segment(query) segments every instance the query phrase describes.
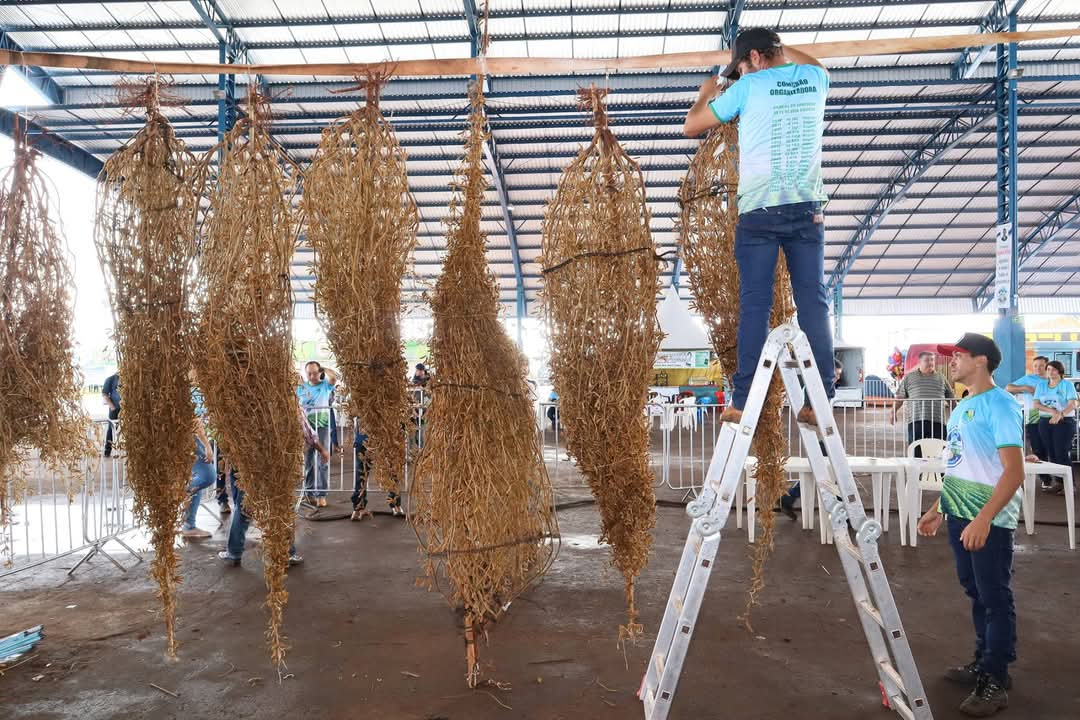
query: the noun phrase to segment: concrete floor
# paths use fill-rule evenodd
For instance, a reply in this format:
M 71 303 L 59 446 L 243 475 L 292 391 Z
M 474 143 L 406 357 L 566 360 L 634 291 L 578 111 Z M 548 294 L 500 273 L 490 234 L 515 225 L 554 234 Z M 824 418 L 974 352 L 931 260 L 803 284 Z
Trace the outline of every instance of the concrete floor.
M 287 674 L 280 683 L 263 647 L 264 595 L 258 552 L 253 543 L 242 568 L 223 567 L 215 558 L 225 535 L 185 547 L 182 556 L 178 661 L 165 660 L 163 634 L 145 563 L 123 574 L 100 558 L 66 579 L 67 559 L 0 581 L 0 636 L 42 623 L 46 637 L 27 662 L 0 675 L 0 718 L 277 718 L 290 716 L 435 720 L 638 718 L 643 710 L 635 697 L 689 524 L 679 508 L 660 507 L 653 556 L 637 587 L 646 638 L 623 654 L 615 643 L 624 608 L 620 578 L 608 565 L 608 549 L 597 546 L 598 517 L 592 506 L 560 512 L 564 545 L 552 571 L 490 631 L 490 646 L 482 649 L 485 674 L 507 685 L 470 692 L 464 685 L 463 645 L 457 618 L 440 596 L 414 587 L 419 571 L 415 534 L 403 521 L 384 516 L 365 522 L 299 520 L 299 545 L 308 562 L 290 573 L 286 629 L 291 641 Z M 743 610 L 750 571 L 746 537 L 733 529 L 725 534 L 671 718 L 836 720 L 893 716 L 882 710 L 876 679 L 835 551 L 782 516 L 753 635 L 736 620 Z M 1015 583 L 1020 643 L 1009 717 L 1033 720 L 1079 718 L 1080 633 L 1075 633 L 1080 555 L 1067 551 L 1064 527 L 1041 524 L 1035 537 L 1018 534 Z M 895 528 L 884 538 L 883 555 L 936 719 L 960 718 L 955 708 L 965 693 L 939 679 L 944 666 L 968 661 L 973 640 L 966 601 L 955 580 L 950 551 L 944 538 L 901 549 Z M 1063 499 L 1043 495 L 1038 506 L 1039 521 L 1063 521 Z M 348 510 L 343 498 L 323 513 L 340 516 Z

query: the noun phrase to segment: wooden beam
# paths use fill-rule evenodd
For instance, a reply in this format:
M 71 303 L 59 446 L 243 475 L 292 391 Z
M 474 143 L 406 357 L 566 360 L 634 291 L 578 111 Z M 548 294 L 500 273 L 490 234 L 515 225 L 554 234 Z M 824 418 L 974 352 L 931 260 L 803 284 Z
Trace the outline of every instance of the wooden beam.
M 731 56 L 727 50 L 720 50 L 613 58 L 472 58 L 402 61 L 395 63 L 337 63 L 229 65 L 142 61 L 82 55 L 52 53 L 0 51 L 0 65 L 18 65 L 101 70 L 134 73 L 193 74 L 216 74 L 223 73 L 311 76 L 363 76 L 371 71 L 390 70 L 394 76 L 538 75 L 560 74 L 574 72 L 604 72 L 663 68 L 712 67 L 726 64 Z M 818 58 L 904 54 L 911 52 L 953 50 L 972 46 L 1080 36 L 1079 27 L 1061 29 L 816 43 L 792 46 Z

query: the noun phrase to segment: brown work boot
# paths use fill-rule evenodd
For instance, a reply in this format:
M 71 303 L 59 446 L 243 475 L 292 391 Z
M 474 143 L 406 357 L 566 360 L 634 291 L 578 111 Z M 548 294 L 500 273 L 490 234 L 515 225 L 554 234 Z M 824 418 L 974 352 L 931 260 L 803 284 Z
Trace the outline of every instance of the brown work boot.
M 721 422 L 728 422 L 737 424 L 741 422 L 743 411 L 732 406 L 727 406 L 722 412 L 720 416 Z

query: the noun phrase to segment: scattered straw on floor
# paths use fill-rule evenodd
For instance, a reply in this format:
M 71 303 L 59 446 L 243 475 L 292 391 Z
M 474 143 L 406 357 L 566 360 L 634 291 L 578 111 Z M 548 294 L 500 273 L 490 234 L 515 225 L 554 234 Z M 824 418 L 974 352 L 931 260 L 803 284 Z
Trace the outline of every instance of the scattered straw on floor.
M 482 149 L 487 138 L 483 96 L 478 82 L 471 89 L 471 111 L 463 161 L 446 225 L 448 252 L 431 300 L 435 323 L 430 348 L 434 366 L 431 403 L 427 413 L 428 430 L 412 489 L 417 504 L 413 522 L 422 545 L 428 587 L 436 587 L 464 614 L 467 655 L 467 683 L 474 688 L 479 681 L 478 641 L 487 631 L 488 623 L 502 615 L 509 603 L 550 567 L 557 548 L 558 532 L 550 483 L 545 469 L 525 377 L 526 360 L 509 339 L 499 319 L 498 287 L 485 259 L 486 237 L 480 228 L 486 184 Z
M 287 645 L 282 631 L 283 613 L 288 597 L 285 587 L 290 542 L 293 538 L 295 488 L 300 470 L 302 440 L 296 395 L 297 377 L 292 361 L 292 303 L 290 267 L 297 243 L 298 219 L 293 203 L 301 173 L 270 136 L 269 102 L 252 88 L 244 115 L 219 146 L 209 151 L 202 162 L 207 174 L 206 191 L 209 206 L 202 230 L 197 341 L 193 353 L 199 381 L 213 425 L 245 493 L 243 509 L 262 530 L 264 577 L 268 590 L 267 605 L 269 616 L 267 635 L 272 661 L 282 667 Z M 215 175 L 212 162 L 224 150 L 221 167 Z
M 650 232 L 650 219 L 640 167 L 623 150 L 607 125 L 603 91 L 593 88 L 582 93 L 582 103 L 593 111 L 596 130 L 593 139 L 562 173 L 556 195 L 547 207 L 543 229 L 544 301 L 548 317 L 552 370 L 568 446 L 599 504 L 602 524 L 600 541 L 612 545 L 613 564 L 623 575 L 628 609 L 626 625 L 620 628 L 620 638 L 634 638 L 642 632 L 634 599 L 634 580 L 646 564 L 655 522 L 654 479 L 648 465 L 649 436 L 643 409 L 661 334 L 657 322 L 658 262 Z
M 135 515 L 150 528 L 154 551 L 151 570 L 163 608 L 169 656 L 175 656 L 175 601 L 180 577 L 175 538 L 194 458 L 193 411 L 188 374 L 190 359 L 187 350 L 191 319 L 188 309 L 197 201 L 196 192 L 197 163 L 160 109 L 161 82 L 150 79 L 138 94 L 127 88 L 128 97 L 145 108 L 146 124 L 107 160 L 99 178 L 97 206 L 96 243 L 114 313 L 118 368 L 122 384 L 127 479 L 134 492 Z
M 372 459 L 374 475 L 386 490 L 396 490 L 407 461 L 403 426 L 409 418 L 405 368 L 400 329 L 402 281 L 416 240 L 418 212 L 408 187 L 406 157 L 392 127 L 379 110 L 379 94 L 384 78 L 368 77 L 365 106 L 325 130 L 317 153 L 305 175 L 303 202 L 307 223 L 307 238 L 315 252 L 315 304 L 325 314 L 328 338 L 348 392 L 350 414 L 360 419 L 360 426 L 368 438 L 368 456 Z
M 738 125 L 734 122 L 724 124 L 710 133 L 692 159 L 679 193 L 681 212 L 679 226 L 681 250 L 694 299 L 693 304 L 703 315 L 724 374 L 728 378 L 737 370 L 737 332 L 739 316 L 739 274 L 735 259 L 735 230 L 738 219 L 736 196 L 738 181 Z M 773 544 L 773 534 L 776 517 L 772 510 L 788 488 L 784 467 L 788 456 L 786 436 L 781 417 L 783 393 L 782 379 L 777 374 L 772 380 L 755 433 L 753 452 L 759 458 L 756 473 L 756 497 L 761 533 L 752 549 L 753 573 L 744 622 L 750 628 L 751 612 L 764 585 L 764 568 Z M 778 263 L 770 327 L 790 321 L 794 314 L 790 282 L 782 253 Z
M 75 361 L 72 339 L 72 275 L 45 179 L 36 166 L 39 154 L 29 143 L 18 121 L 15 128 L 14 164 L 0 177 L 0 556 L 10 563 L 12 549 L 5 546 L 6 530 L 14 506 L 26 489 L 24 473 L 17 470 L 35 450 L 41 464 L 73 481 L 83 460 L 94 450 L 88 441 L 89 421 L 81 407 L 82 375 Z

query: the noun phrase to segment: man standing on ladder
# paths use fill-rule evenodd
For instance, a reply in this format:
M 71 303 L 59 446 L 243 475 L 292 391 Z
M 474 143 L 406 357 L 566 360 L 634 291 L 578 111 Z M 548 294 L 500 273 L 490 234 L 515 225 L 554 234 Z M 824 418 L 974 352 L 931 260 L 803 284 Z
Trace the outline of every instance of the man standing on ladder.
M 1016 659 L 1016 617 L 1011 584 L 1014 532 L 1018 523 L 1021 500 L 1018 492 L 1024 481 L 1023 452 L 1023 419 L 1021 409 L 1011 395 L 995 385 L 991 375 L 1001 361 L 1001 351 L 991 339 L 969 332 L 953 347 L 952 377 L 968 387 L 971 393 L 956 406 L 948 421 L 944 484 L 940 504 L 923 514 L 918 526 L 920 535 L 933 536 L 946 518 L 950 543 L 954 552 L 959 580 L 971 600 L 976 639 L 974 660 L 967 665 L 946 670 L 947 680 L 975 688 L 959 707 L 966 716 L 987 717 L 1008 706 L 1008 665 Z
M 782 44 L 775 31 L 753 27 L 737 34 L 730 62 L 720 73 L 733 83 L 717 96 L 717 78 L 709 78 L 700 89 L 698 100 L 687 115 L 683 131 L 690 138 L 739 117 L 739 146 L 738 223 L 736 231 L 735 254 L 741 280 L 737 371 L 733 378 L 734 391 L 731 403 L 722 416 L 723 421 L 739 422 L 767 334 L 779 249 L 783 249 L 791 278 L 799 324 L 809 340 L 828 397 L 834 397 L 833 349 L 824 276 L 824 220 L 822 208 L 827 199 L 820 172 L 825 103 L 829 87 L 829 74 L 815 58 Z M 799 422 L 814 422 L 813 412 L 807 403 L 798 414 Z

